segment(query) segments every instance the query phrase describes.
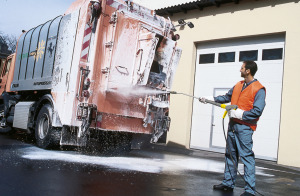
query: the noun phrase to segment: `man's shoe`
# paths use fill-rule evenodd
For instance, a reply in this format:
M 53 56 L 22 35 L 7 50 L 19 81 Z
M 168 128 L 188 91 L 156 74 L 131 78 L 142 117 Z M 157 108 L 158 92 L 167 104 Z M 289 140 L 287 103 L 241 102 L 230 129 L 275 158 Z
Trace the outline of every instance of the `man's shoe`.
M 239 196 L 256 196 L 250 193 L 245 191 L 244 193 Z
M 213 188 L 215 190 L 219 190 L 228 192 L 232 192 L 233 190 L 233 188 L 227 186 L 222 184 L 218 184 L 220 185 L 214 185 Z

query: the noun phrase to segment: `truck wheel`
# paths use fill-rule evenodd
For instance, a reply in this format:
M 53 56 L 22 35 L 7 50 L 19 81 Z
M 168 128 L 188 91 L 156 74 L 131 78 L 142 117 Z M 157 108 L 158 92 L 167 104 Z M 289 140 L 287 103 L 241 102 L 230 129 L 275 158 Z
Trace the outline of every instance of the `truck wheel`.
M 37 117 L 35 129 L 35 135 L 37 146 L 45 149 L 58 146 L 60 141 L 60 129 L 58 128 L 52 127 L 52 117 L 53 111 L 52 107 L 48 104 L 45 104 L 41 109 Z
M 8 124 L 5 120 L 5 126 L 1 127 L 3 126 L 0 126 L 0 133 L 6 133 L 8 134 L 13 133 L 12 128 L 10 125 L 11 124 Z M 0 113 L 4 113 L 4 104 L 1 104 L 0 107 Z M 3 121 L 3 117 L 1 115 L 0 120 L 1 123 Z

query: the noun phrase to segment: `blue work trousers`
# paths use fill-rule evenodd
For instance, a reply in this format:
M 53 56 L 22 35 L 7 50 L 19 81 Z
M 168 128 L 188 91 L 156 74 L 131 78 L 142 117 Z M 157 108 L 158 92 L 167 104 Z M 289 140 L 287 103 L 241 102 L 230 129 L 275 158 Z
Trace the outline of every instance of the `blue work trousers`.
M 225 156 L 225 168 L 223 184 L 229 187 L 234 188 L 236 180 L 237 174 L 238 161 L 240 157 L 244 165 L 244 176 L 246 183 L 245 187 L 245 191 L 255 195 L 255 158 L 253 150 L 252 152 L 253 143 L 252 136 L 254 131 L 250 127 L 246 125 L 239 124 L 232 121 L 231 120 L 228 127 L 227 140 L 227 146 Z

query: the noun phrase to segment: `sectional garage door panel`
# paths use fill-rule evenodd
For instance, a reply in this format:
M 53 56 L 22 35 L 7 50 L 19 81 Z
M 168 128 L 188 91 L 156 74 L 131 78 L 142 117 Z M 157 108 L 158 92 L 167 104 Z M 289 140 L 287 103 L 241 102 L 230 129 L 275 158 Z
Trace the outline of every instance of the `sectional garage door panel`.
M 253 137 L 254 143 L 254 150 L 256 157 L 268 160 L 277 160 L 278 140 L 279 136 L 280 114 L 282 85 L 285 35 L 271 35 L 267 36 L 260 36 L 248 38 L 225 40 L 200 43 L 197 47 L 197 54 L 195 80 L 194 95 L 198 97 L 208 96 L 212 96 L 216 93 L 218 89 L 230 89 L 239 81 L 244 79 L 240 77 L 240 68 L 243 60 L 254 60 L 258 65 L 258 71 L 255 77 L 267 88 L 266 106 L 263 114 L 258 124 L 258 128 Z M 224 142 L 220 138 L 216 139 L 216 136 L 220 133 L 222 118 L 219 111 L 211 105 L 207 104 L 202 104 L 195 100 L 193 106 L 191 137 L 190 148 L 202 149 L 219 152 L 224 152 Z M 227 125 L 224 127 L 227 129 Z

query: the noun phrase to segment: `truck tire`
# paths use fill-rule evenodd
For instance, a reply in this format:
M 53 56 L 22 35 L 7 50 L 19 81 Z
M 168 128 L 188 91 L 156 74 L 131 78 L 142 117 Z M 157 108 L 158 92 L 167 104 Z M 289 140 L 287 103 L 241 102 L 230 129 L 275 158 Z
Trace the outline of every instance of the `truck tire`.
M 60 129 L 58 128 L 52 127 L 52 119 L 53 109 L 51 105 L 47 104 L 45 104 L 41 109 L 37 117 L 35 128 L 35 135 L 37 146 L 44 149 L 47 149 L 58 146 L 60 141 Z
M 13 133 L 12 128 L 13 127 L 9 126 L 11 125 L 6 122 L 6 125 L 4 127 L 0 127 L 0 133 L 7 133 L 8 134 Z M 0 107 L 0 113 L 4 112 L 4 104 L 1 104 Z M 2 121 L 3 117 L 0 117 L 0 123 Z

